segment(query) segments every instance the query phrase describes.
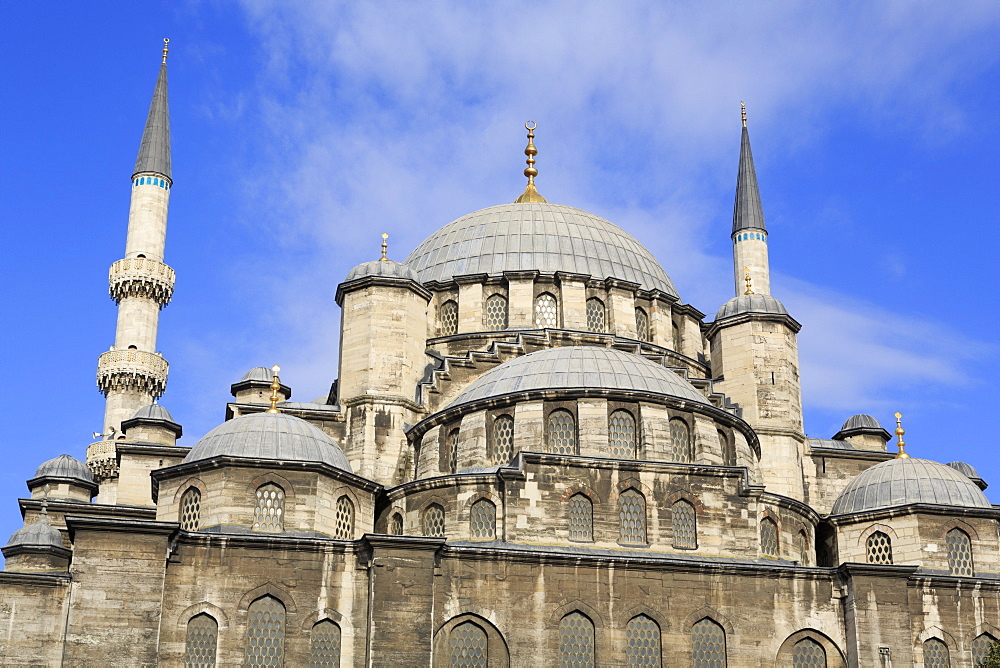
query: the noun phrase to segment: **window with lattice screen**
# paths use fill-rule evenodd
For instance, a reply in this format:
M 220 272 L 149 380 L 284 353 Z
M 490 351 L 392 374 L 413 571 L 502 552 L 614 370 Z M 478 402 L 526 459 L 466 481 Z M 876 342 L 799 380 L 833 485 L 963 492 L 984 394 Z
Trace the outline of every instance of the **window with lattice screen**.
M 950 654 L 947 645 L 942 641 L 936 638 L 927 639 L 923 644 L 923 664 L 924 668 L 950 668 Z
M 723 627 L 709 618 L 705 618 L 692 625 L 692 668 L 726 668 L 727 664 L 726 639 Z
M 628 411 L 621 409 L 613 412 L 609 418 L 609 449 L 611 457 L 620 458 L 637 458 L 637 436 L 636 421 L 633 415 Z
M 874 531 L 868 538 L 866 542 L 866 554 L 868 563 L 879 564 L 892 564 L 893 562 L 891 543 L 891 539 L 886 533 L 879 531 Z
M 460 428 L 454 428 L 447 433 L 445 446 L 448 458 L 448 469 L 452 474 L 458 471 L 458 449 L 460 432 Z
M 764 555 L 776 557 L 779 556 L 778 533 L 777 525 L 771 518 L 765 517 L 760 521 L 760 534 L 761 550 Z
M 559 625 L 559 655 L 561 668 L 595 668 L 595 634 L 593 624 L 589 618 L 579 612 L 575 611 L 563 617 Z
M 458 330 L 458 303 L 452 300 L 443 303 L 440 310 L 440 318 L 441 336 L 447 336 L 457 334 Z
M 697 528 L 695 507 L 684 499 L 676 501 L 671 508 L 673 536 L 673 547 L 684 549 L 697 549 Z
M 974 664 L 977 666 L 985 660 L 989 652 L 991 645 L 998 641 L 995 637 L 988 633 L 982 633 L 973 640 L 971 648 Z
M 253 524 L 252 529 L 255 531 L 277 533 L 283 531 L 283 516 L 285 496 L 284 490 L 276 484 L 268 483 L 259 487 L 256 492 L 256 500 L 257 504 L 254 510 Z
M 508 325 L 508 301 L 503 295 L 495 294 L 486 299 L 484 314 L 484 326 L 487 331 L 501 331 L 506 329 Z
M 947 558 L 950 572 L 954 575 L 972 577 L 974 573 L 971 540 L 968 534 L 960 529 L 956 528 L 947 532 L 946 537 Z
M 322 620 L 313 625 L 310 637 L 310 668 L 339 668 L 342 650 L 342 638 L 340 626 L 330 620 Z
M 246 666 L 279 666 L 283 665 L 286 614 L 284 605 L 277 599 L 268 595 L 254 601 L 249 607 L 247 613 Z
M 435 503 L 427 507 L 423 514 L 422 522 L 423 526 L 423 534 L 427 536 L 438 537 L 445 537 L 445 518 L 443 506 Z
M 661 667 L 662 663 L 661 648 L 661 636 L 659 626 L 648 616 L 640 614 L 629 621 L 626 626 L 626 661 L 629 668 Z
M 549 293 L 542 293 L 535 299 L 534 308 L 534 316 L 535 326 L 541 328 L 551 328 L 558 327 L 558 309 L 556 297 Z
M 558 409 L 550 412 L 547 421 L 547 439 L 550 452 L 555 454 L 572 455 L 577 453 L 576 427 L 573 415 L 567 410 Z
M 634 489 L 627 489 L 619 497 L 618 503 L 620 536 L 619 542 L 629 544 L 647 544 L 646 519 L 646 510 L 645 497 Z
M 687 424 L 682 420 L 674 418 L 670 420 L 669 424 L 670 442 L 670 450 L 671 460 L 677 462 L 687 463 L 691 461 L 690 431 Z
M 496 536 L 496 506 L 489 499 L 479 499 L 470 507 L 470 537 L 474 540 L 494 540 Z
M 455 626 L 452 630 L 449 638 L 450 666 L 473 668 L 486 668 L 488 664 L 488 638 L 484 629 L 471 621 L 466 621 Z
M 204 612 L 191 618 L 188 622 L 186 636 L 184 662 L 185 668 L 208 668 L 216 666 L 218 639 L 218 623 L 214 618 Z
M 492 428 L 492 455 L 491 459 L 493 465 L 500 465 L 509 463 L 514 453 L 513 435 L 514 429 L 514 420 L 512 416 L 508 415 L 499 415 L 494 418 Z
M 606 332 L 606 308 L 604 302 L 597 298 L 591 298 L 586 300 L 586 314 L 587 330 L 594 332 Z
M 394 513 L 391 517 L 388 524 L 388 533 L 391 535 L 403 535 L 403 519 L 402 515 L 398 513 Z
M 827 664 L 825 650 L 819 643 L 810 638 L 804 638 L 796 643 L 793 647 L 792 656 L 792 668 L 826 668 Z
M 197 531 L 200 525 L 201 493 L 197 488 L 191 487 L 182 494 L 180 506 L 180 529 L 187 531 Z
M 570 498 L 568 504 L 568 533 L 570 541 L 593 542 L 593 504 L 587 496 L 581 493 L 577 493 Z
M 348 496 L 344 495 L 338 499 L 336 506 L 335 527 L 334 538 L 345 540 L 349 540 L 353 539 L 354 527 L 354 505 Z
M 651 341 L 649 322 L 648 316 L 645 310 L 641 308 L 635 308 L 636 328 L 636 335 L 639 340 L 645 342 Z

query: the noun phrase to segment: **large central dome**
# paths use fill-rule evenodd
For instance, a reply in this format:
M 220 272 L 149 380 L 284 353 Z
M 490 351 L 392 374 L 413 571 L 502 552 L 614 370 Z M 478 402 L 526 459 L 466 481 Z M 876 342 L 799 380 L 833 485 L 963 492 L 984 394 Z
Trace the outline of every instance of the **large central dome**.
M 544 273 L 567 272 L 585 275 L 601 280 L 610 277 L 640 284 L 643 290 L 658 290 L 674 297 L 678 296 L 671 279 L 647 249 L 621 228 L 597 216 L 569 206 L 535 202 L 505 204 L 476 211 L 445 225 L 420 244 L 404 262 L 417 272 L 421 283 L 447 282 L 456 276 L 475 274 L 501 275 L 505 271 L 537 270 Z

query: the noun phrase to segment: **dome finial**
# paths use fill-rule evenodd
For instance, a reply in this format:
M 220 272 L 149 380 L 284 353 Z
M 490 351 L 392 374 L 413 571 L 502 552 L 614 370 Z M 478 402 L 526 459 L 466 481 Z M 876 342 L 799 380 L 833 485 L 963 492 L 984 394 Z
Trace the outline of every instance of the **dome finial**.
M 895 458 L 898 459 L 905 459 L 911 457 L 904 451 L 905 445 L 903 438 L 905 431 L 901 425 L 901 419 L 902 415 L 899 411 L 894 414 L 896 420 L 897 428 L 895 429 L 895 433 L 898 438 L 897 447 L 898 445 L 899 450 Z
M 744 102 L 741 101 L 741 114 L 742 126 L 745 127 L 747 126 L 746 106 Z
M 536 202 L 544 203 L 548 201 L 538 193 L 534 183 L 534 179 L 538 172 L 534 165 L 536 161 L 534 157 L 538 152 L 533 142 L 534 134 L 537 124 L 532 121 L 527 121 L 524 127 L 528 132 L 527 136 L 528 142 L 524 152 L 527 157 L 526 163 L 528 164 L 523 173 L 528 179 L 528 183 L 526 189 L 515 201 L 515 203 Z
M 277 406 L 279 399 L 278 391 L 280 390 L 280 381 L 279 377 L 280 367 L 277 365 L 272 366 L 273 378 L 272 382 L 270 386 L 271 391 L 270 402 L 270 408 L 265 412 L 270 413 L 279 413 Z
M 744 295 L 750 295 L 754 294 L 751 287 L 751 278 L 750 273 L 748 267 L 744 267 L 746 288 Z
M 164 65 L 167 61 L 169 47 L 169 38 L 163 38 L 163 44 L 164 42 L 162 53 L 162 62 Z
M 388 245 L 387 240 L 389 236 L 388 233 L 383 232 L 381 236 L 382 238 L 381 251 L 381 255 L 380 260 L 384 261 L 388 261 L 387 254 L 387 249 Z

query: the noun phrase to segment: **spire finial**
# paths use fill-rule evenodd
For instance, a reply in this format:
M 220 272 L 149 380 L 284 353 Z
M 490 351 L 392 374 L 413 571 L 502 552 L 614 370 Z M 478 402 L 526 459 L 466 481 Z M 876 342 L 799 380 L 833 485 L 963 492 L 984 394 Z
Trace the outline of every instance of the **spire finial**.
M 527 136 L 528 142 L 524 152 L 527 157 L 526 161 L 527 165 L 523 173 L 528 179 L 528 183 L 526 189 L 515 201 L 515 203 L 534 202 L 539 202 L 543 203 L 548 201 L 538 193 L 534 183 L 534 179 L 538 172 L 534 166 L 535 162 L 534 156 L 539 153 L 533 142 L 534 134 L 537 124 L 532 121 L 527 121 L 524 126 L 528 132 Z
M 899 450 L 895 457 L 897 459 L 905 459 L 911 457 L 904 451 L 905 443 L 903 439 L 905 432 L 901 425 L 901 419 L 902 415 L 899 411 L 894 414 L 897 426 L 895 430 L 895 434 L 898 439 L 897 445 Z
M 162 63 L 165 64 L 167 60 L 169 48 L 169 38 L 164 38 L 163 41 L 162 59 Z
M 277 365 L 272 366 L 273 378 L 271 386 L 270 407 L 266 412 L 269 413 L 279 413 L 277 406 L 279 399 L 278 391 L 280 390 L 280 381 L 279 377 L 280 367 Z
M 746 290 L 743 295 L 750 295 L 754 294 L 751 287 L 751 278 L 750 273 L 748 267 L 744 267 Z
M 742 126 L 745 127 L 747 126 L 746 106 L 744 102 L 741 101 L 741 114 Z
M 381 255 L 380 260 L 384 261 L 388 260 L 387 255 L 387 249 L 388 245 L 387 240 L 389 236 L 388 233 L 382 233 Z

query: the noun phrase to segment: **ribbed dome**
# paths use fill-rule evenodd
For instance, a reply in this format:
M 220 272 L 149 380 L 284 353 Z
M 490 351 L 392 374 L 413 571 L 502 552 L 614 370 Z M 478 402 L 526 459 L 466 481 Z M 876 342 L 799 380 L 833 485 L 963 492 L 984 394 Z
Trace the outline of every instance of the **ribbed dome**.
M 260 366 L 252 369 L 245 373 L 239 382 L 248 381 L 263 381 L 269 383 L 273 382 L 273 371 L 267 367 Z
M 168 410 L 159 404 L 150 404 L 139 409 L 135 414 L 132 419 L 139 419 L 162 420 L 171 422 L 175 422 Z
M 347 282 L 371 276 L 387 277 L 392 278 L 407 279 L 419 282 L 416 272 L 405 264 L 389 260 L 374 260 L 359 265 L 350 270 L 345 280 Z
M 528 354 L 511 360 L 487 372 L 471 383 L 449 406 L 455 406 L 513 393 L 545 389 L 603 389 L 641 392 L 673 397 L 704 404 L 710 403 L 699 391 L 673 371 L 637 355 L 611 349 L 594 347 L 557 347 Z
M 946 465 L 958 471 L 967 477 L 972 478 L 981 478 L 976 469 L 967 463 L 959 461 L 947 463 Z
M 949 466 L 929 460 L 908 458 L 888 460 L 875 465 L 855 477 L 842 492 L 833 505 L 832 514 L 856 513 L 890 507 L 913 504 L 931 504 L 978 508 L 992 508 L 991 504 L 976 485 L 966 476 Z
M 14 532 L 4 547 L 8 548 L 17 546 L 28 547 L 55 547 L 64 548 L 60 531 L 46 522 L 39 520 Z
M 43 463 L 36 470 L 35 477 L 54 477 L 76 479 L 88 483 L 94 483 L 93 476 L 89 468 L 86 464 L 67 454 L 63 454 L 58 456 Z
M 862 429 L 867 429 L 882 430 L 883 428 L 876 418 L 867 414 L 857 414 L 847 419 L 841 428 L 841 431 L 846 431 Z
M 184 459 L 185 463 L 224 455 L 238 457 L 307 462 L 322 462 L 351 473 L 350 464 L 338 444 L 318 428 L 300 418 L 280 413 L 268 413 L 264 412 L 245 415 L 230 420 L 213 429 L 195 444 Z
M 749 295 L 740 295 L 729 300 L 720 308 L 715 317 L 715 321 L 745 313 L 757 313 L 787 315 L 787 311 L 781 302 L 769 295 L 753 294 Z
M 585 275 L 601 280 L 611 277 L 637 283 L 645 290 L 657 289 L 676 298 L 677 293 L 669 277 L 650 252 L 624 230 L 604 219 L 576 208 L 548 203 L 514 203 L 491 207 L 469 214 L 442 227 L 418 246 L 405 261 L 417 274 L 421 282 L 446 282 L 459 275 L 484 274 L 499 276 L 506 271 L 536 270 L 544 273 L 567 272 Z

